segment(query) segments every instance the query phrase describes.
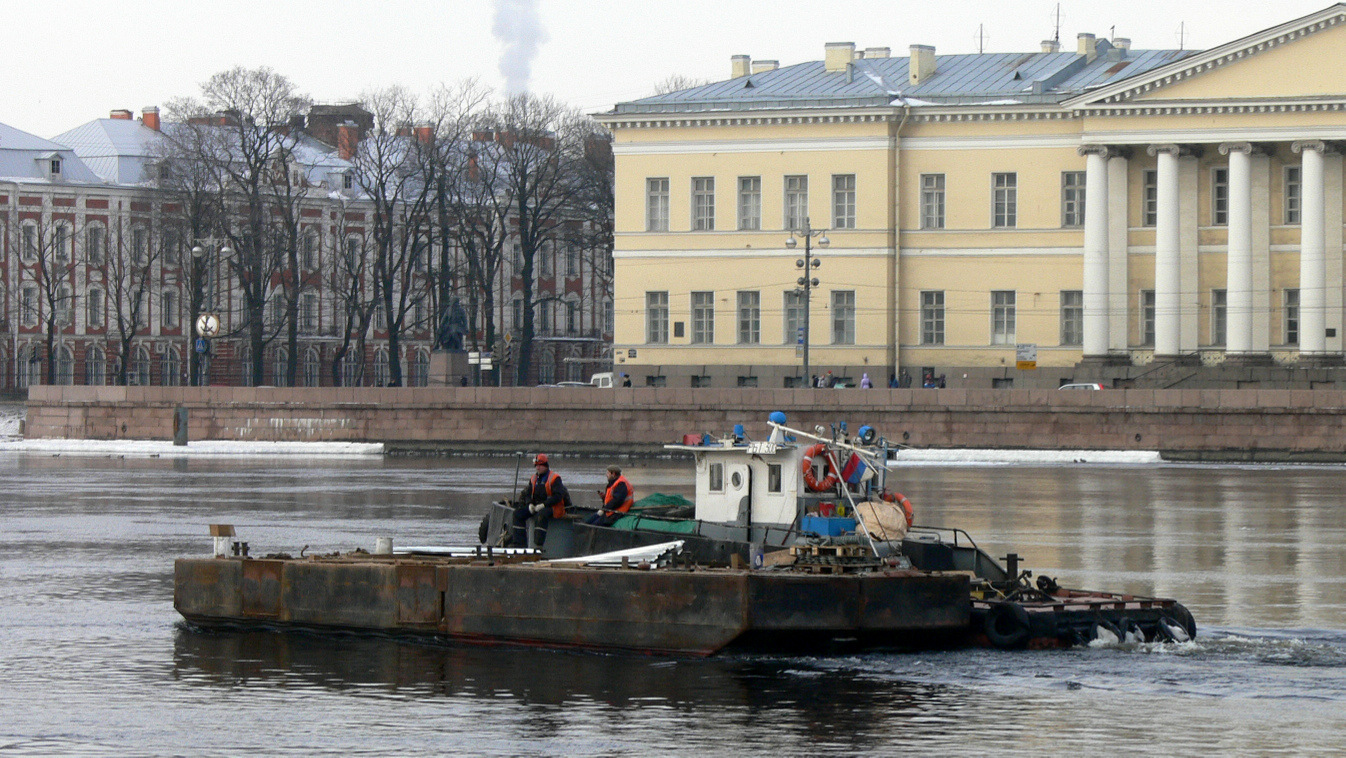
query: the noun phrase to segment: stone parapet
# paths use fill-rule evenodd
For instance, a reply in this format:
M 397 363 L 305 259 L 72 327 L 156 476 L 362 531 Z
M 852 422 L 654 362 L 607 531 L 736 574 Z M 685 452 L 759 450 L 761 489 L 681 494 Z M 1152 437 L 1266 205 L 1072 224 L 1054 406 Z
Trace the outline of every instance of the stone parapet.
M 852 431 L 867 423 L 893 442 L 918 447 L 955 448 L 1154 450 L 1250 459 L 1346 455 L 1346 392 L 1337 390 L 1129 390 L 1099 391 L 927 389 L 819 390 L 810 389 L 536 388 L 197 388 L 41 386 L 30 388 L 26 429 L 28 438 L 127 439 L 172 439 L 175 408 L 188 408 L 188 440 L 327 441 L 381 442 L 414 450 L 491 450 L 543 445 L 592 450 L 647 452 L 692 432 L 721 436 L 741 422 L 753 439 L 767 436 L 766 415 L 775 410 L 786 412 L 792 427 L 809 429 L 846 420 Z

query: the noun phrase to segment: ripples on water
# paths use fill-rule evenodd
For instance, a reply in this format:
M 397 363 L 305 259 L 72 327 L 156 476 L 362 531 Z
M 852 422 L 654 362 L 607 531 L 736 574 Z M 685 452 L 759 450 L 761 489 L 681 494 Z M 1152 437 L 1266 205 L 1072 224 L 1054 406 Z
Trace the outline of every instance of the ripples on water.
M 1337 501 L 1343 474 L 1339 469 L 1265 470 L 1172 467 L 930 468 L 903 484 L 927 523 L 963 524 L 994 554 L 1016 549 L 1029 565 L 1082 586 L 1168 593 L 1188 602 L 1203 628 L 1197 641 L 1181 645 L 1119 645 L 1054 652 L 965 651 L 790 657 L 738 654 L 707 660 L 677 660 L 517 649 L 442 646 L 389 637 L 192 631 L 172 612 L 172 558 L 209 550 L 206 523 L 235 523 L 256 552 L 369 547 L 375 535 L 392 534 L 401 544 L 465 542 L 474 534 L 482 505 L 513 486 L 513 467 L 500 461 L 227 462 L 12 457 L 0 460 L 5 539 L 0 542 L 0 753 L 18 755 L 148 755 L 627 754 L 718 752 L 783 755 L 1164 753 L 1173 754 L 1323 754 L 1346 745 L 1346 636 L 1340 589 L 1346 575 L 1336 554 L 1346 531 Z M 638 487 L 670 491 L 684 481 L 681 463 L 629 465 Z M 558 466 L 579 497 L 596 497 L 605 461 Z

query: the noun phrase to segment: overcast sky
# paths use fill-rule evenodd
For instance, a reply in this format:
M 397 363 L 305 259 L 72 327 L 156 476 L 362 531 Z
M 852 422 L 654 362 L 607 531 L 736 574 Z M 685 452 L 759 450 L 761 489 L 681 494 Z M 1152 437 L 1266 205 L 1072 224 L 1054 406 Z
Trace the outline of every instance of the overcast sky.
M 1055 2 L 1047 0 L 964 0 L 958 3 L 929 0 L 543 0 L 128 0 L 70 0 L 57 4 L 0 0 L 6 30 L 0 122 L 48 138 L 119 108 L 134 110 L 198 92 L 200 83 L 214 73 L 237 65 L 273 67 L 321 103 L 354 100 L 367 89 L 398 83 L 422 92 L 436 83 L 474 77 L 502 91 L 508 84 L 502 70 L 503 36 L 518 41 L 507 67 L 513 86 L 554 95 L 591 113 L 652 93 L 655 84 L 674 74 L 715 81 L 729 77 L 731 54 L 779 60 L 782 65 L 821 59 L 825 42 L 854 42 L 860 47 L 891 47 L 894 55 L 905 55 L 909 44 L 935 45 L 939 54 L 977 52 L 980 24 L 986 52 L 1029 52 L 1053 34 Z M 1328 7 L 1324 0 L 1061 0 L 1062 47 L 1072 49 L 1078 32 L 1130 37 L 1134 48 L 1177 48 L 1182 25 L 1187 48 L 1204 49 Z

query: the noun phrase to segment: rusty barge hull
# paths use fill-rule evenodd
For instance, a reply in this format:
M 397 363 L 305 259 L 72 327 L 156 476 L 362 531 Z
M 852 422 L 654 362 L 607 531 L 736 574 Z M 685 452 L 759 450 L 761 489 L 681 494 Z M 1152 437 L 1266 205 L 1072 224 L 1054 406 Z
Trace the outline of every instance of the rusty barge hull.
M 860 645 L 926 647 L 962 644 L 969 624 L 968 580 L 965 575 L 893 570 L 859 574 L 821 575 L 774 570 L 601 568 L 431 560 L 381 559 L 368 556 L 317 559 L 183 558 L 175 562 L 174 606 L 188 622 L 200 626 L 322 629 L 420 636 L 476 643 L 615 650 L 645 653 L 707 656 L 729 647 L 791 647 L 840 641 Z

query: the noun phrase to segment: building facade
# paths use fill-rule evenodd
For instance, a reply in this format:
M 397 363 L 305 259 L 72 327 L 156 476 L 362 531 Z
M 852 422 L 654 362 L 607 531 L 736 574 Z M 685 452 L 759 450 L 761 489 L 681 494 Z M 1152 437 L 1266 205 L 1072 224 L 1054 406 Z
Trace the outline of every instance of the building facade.
M 1037 53 L 940 55 L 932 48 L 914 44 L 905 58 L 847 43 L 827 44 L 823 60 L 789 66 L 735 55 L 727 81 L 626 103 L 599 118 L 613 131 L 616 167 L 615 355 L 640 386 L 795 386 L 829 372 L 848 381 L 921 383 L 927 374 L 955 386 L 1053 386 L 1111 366 L 1128 375 L 1171 366 L 1341 365 L 1343 358 L 1343 169 L 1339 143 L 1346 134 L 1346 6 L 1340 4 L 1209 50 L 1137 50 L 1125 39 L 1079 34 L 1073 51 L 1048 40 Z M 804 225 L 825 233 L 808 241 L 818 267 L 802 271 Z M 805 331 L 810 368 L 803 367 Z

